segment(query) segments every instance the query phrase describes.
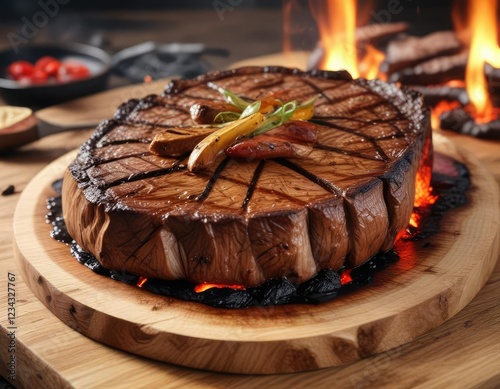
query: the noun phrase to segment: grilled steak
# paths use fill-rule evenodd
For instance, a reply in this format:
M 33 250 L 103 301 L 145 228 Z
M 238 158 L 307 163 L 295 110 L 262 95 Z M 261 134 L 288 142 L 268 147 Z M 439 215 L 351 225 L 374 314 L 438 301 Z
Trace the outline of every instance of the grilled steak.
M 356 267 L 381 250 L 389 250 L 408 223 L 413 205 L 416 172 L 420 164 L 431 164 L 431 135 L 428 112 L 420 95 L 380 81 L 353 80 L 346 72 L 302 71 L 272 67 L 249 67 L 207 74 L 191 80 L 171 82 L 162 95 L 153 95 L 123 103 L 113 118 L 100 124 L 93 135 L 82 147 L 65 175 L 63 193 L 63 210 L 69 232 L 82 247 L 93 254 L 106 268 L 124 270 L 147 277 L 227 284 L 256 285 L 270 278 L 286 276 L 294 282 L 305 281 L 324 268 Z M 176 127 L 194 125 L 189 110 L 195 104 L 207 105 L 223 99 L 211 83 L 251 99 L 279 92 L 284 101 L 304 101 L 318 95 L 312 121 L 319 131 L 312 151 L 305 157 L 294 159 L 240 160 L 221 155 L 210 170 L 192 173 L 186 169 L 187 155 L 176 157 L 161 157 L 151 154 L 148 147 L 155 134 Z

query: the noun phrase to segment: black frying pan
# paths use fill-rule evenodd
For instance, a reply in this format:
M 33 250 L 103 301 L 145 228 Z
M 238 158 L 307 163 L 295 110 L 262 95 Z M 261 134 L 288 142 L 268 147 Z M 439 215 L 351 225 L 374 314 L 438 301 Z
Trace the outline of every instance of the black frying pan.
M 0 52 L 0 93 L 7 104 L 25 106 L 36 109 L 52 105 L 94 93 L 105 89 L 107 79 L 111 72 L 123 77 L 134 83 L 143 81 L 146 74 L 156 79 L 175 76 L 186 78 L 194 77 L 211 69 L 210 65 L 200 57 L 204 55 L 228 56 L 228 50 L 208 48 L 200 43 L 175 43 L 165 44 L 148 41 L 125 49 L 111 56 L 101 49 L 91 46 L 77 43 L 59 44 L 29 45 L 20 49 L 18 53 L 11 49 Z M 34 63 L 37 59 L 49 55 L 61 60 L 72 58 L 84 64 L 89 68 L 91 75 L 87 78 L 66 83 L 25 86 L 7 78 L 7 68 L 13 61 L 24 60 Z
M 106 83 L 111 70 L 112 58 L 105 51 L 92 46 L 76 43 L 58 44 L 29 45 L 19 48 L 17 54 L 12 48 L 0 52 L 0 93 L 2 97 L 8 104 L 40 108 L 94 93 L 105 89 Z M 25 60 L 32 63 L 44 56 L 52 56 L 60 60 L 69 59 L 74 59 L 88 67 L 90 74 L 88 78 L 72 81 L 65 83 L 23 86 L 13 80 L 7 78 L 7 68 L 13 62 L 19 60 Z

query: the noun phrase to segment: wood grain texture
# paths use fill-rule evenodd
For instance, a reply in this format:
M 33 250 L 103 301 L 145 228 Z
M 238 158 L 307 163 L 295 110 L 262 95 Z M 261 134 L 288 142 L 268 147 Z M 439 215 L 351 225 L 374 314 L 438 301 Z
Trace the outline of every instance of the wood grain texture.
M 16 287 L 19 328 L 17 335 L 17 377 L 13 383 L 18 387 L 40 387 L 49 388 L 70 387 L 83 388 L 106 387 L 131 387 L 203 388 L 210 387 L 265 388 L 306 386 L 323 387 L 355 387 L 440 388 L 444 387 L 463 388 L 494 388 L 500 386 L 500 307 L 497 302 L 500 297 L 500 261 L 496 266 L 491 277 L 473 300 L 461 311 L 449 320 L 413 341 L 386 352 L 342 366 L 301 373 L 262 376 L 221 374 L 179 367 L 126 353 L 100 344 L 73 330 L 58 319 L 35 297 L 22 280 L 12 255 L 12 218 L 14 209 L 21 193 L 37 171 L 56 158 L 75 148 L 88 137 L 88 130 L 57 134 L 24 147 L 11 155 L 0 158 L 0 188 L 12 184 L 17 187 L 14 195 L 0 198 L 0 284 L 5 285 L 8 272 L 16 272 L 18 280 Z M 463 135 L 449 134 L 454 141 L 470 154 L 480 159 L 500 183 L 500 142 L 478 140 Z M 7 344 L 6 309 L 4 304 L 0 310 L 0 344 Z M 0 374 L 6 375 L 6 362 L 8 355 L 3 347 L 0 351 Z M 0 289 L 0 301 L 6 301 L 6 287 Z
M 430 330 L 456 314 L 473 298 L 489 277 L 498 256 L 499 232 L 498 189 L 489 173 L 469 159 L 463 157 L 444 137 L 439 137 L 435 149 L 445 151 L 467 164 L 474 179 L 475 188 L 470 194 L 470 204 L 446 216 L 440 233 L 431 239 L 431 249 L 422 250 L 420 245 L 413 245 L 402 254 L 401 263 L 377 275 L 376 284 L 334 301 L 316 306 L 297 305 L 229 310 L 222 310 L 159 296 L 96 275 L 73 260 L 66 246 L 54 241 L 49 235 L 50 228 L 44 220 L 46 198 L 53 194 L 50 185 L 61 176 L 75 155 L 70 153 L 50 164 L 32 180 L 20 198 L 14 218 L 15 254 L 21 274 L 32 291 L 58 318 L 77 331 L 98 341 L 130 352 L 179 365 L 208 370 L 242 373 L 280 373 L 310 370 L 343 364 L 396 347 Z
M 155 81 L 117 88 L 50 107 L 37 111 L 36 115 L 38 119 L 51 124 L 63 127 L 93 127 L 101 121 L 110 118 L 118 106 L 123 102 L 129 99 L 154 93 L 160 93 L 170 80 L 167 79 L 161 79 Z

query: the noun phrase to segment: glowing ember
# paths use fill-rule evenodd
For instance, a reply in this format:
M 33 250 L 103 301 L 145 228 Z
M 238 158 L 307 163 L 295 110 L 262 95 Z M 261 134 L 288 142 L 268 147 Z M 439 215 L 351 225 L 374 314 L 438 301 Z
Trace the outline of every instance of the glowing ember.
M 461 104 L 457 101 L 447 101 L 443 100 L 438 103 L 432 110 L 431 121 L 432 128 L 436 129 L 440 127 L 440 123 L 441 119 L 440 118 L 443 113 L 461 107 Z
M 347 269 L 343 271 L 342 271 L 340 275 L 341 284 L 344 285 L 348 283 L 353 281 L 351 274 L 352 269 Z
M 149 279 L 146 278 L 141 276 L 140 278 L 139 276 L 139 279 L 136 284 L 139 287 L 143 287 L 144 283 Z
M 357 58 L 356 39 L 355 35 L 356 27 L 356 0 L 350 0 L 340 1 L 336 0 L 310 0 L 309 4 L 318 26 L 321 43 L 325 51 L 325 54 L 319 68 L 327 70 L 347 70 L 355 78 L 359 77 Z
M 434 194 L 431 184 L 432 174 L 432 147 L 430 141 L 426 143 L 426 144 L 422 159 L 423 163 L 420 165 L 415 178 L 415 189 L 414 210 L 409 221 L 409 225 L 416 228 L 420 226 L 421 215 L 419 214 L 418 209 L 424 207 L 428 207 L 435 203 L 438 198 L 438 196 Z
M 194 291 L 197 293 L 201 293 L 207 290 L 214 288 L 220 288 L 218 289 L 224 288 L 228 288 L 238 290 L 246 290 L 245 286 L 239 285 L 230 285 L 218 284 L 203 283 L 199 284 L 194 287 Z
M 415 194 L 414 207 L 420 207 L 434 204 L 437 199 L 437 196 L 433 194 L 433 190 L 430 184 L 432 175 L 432 163 L 423 163 L 419 168 L 416 175 L 415 184 Z M 432 152 L 430 145 L 427 145 L 426 149 L 422 158 L 423 161 L 433 161 L 429 157 L 429 153 Z
M 486 77 L 484 71 L 484 64 L 488 63 L 496 68 L 500 67 L 500 51 L 497 40 L 497 23 L 496 19 L 497 11 L 497 0 L 468 0 L 468 18 L 466 23 L 471 33 L 470 52 L 466 70 L 466 89 L 472 105 L 470 110 L 477 123 L 484 123 L 489 122 L 497 118 L 499 111 L 494 108 L 488 92 L 488 87 Z M 458 19 L 455 13 L 453 18 Z

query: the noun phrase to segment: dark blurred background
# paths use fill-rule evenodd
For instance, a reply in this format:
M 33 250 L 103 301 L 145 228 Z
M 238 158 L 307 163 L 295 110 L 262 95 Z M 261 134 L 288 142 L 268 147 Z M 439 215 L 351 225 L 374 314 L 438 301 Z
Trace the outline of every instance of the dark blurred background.
M 234 62 L 251 57 L 280 52 L 283 44 L 283 10 L 284 0 L 143 0 L 137 1 L 115 0 L 2 0 L 0 16 L 0 49 L 5 49 L 16 45 L 20 47 L 29 43 L 52 42 L 71 42 L 88 43 L 103 48 L 111 54 L 146 41 L 165 43 L 201 43 L 210 48 L 228 50 L 228 56 L 210 55 L 204 56 L 212 68 L 223 68 Z M 450 13 L 452 0 L 358 0 L 358 24 L 403 21 L 411 23 L 409 33 L 421 35 L 437 30 L 452 28 Z M 294 0 L 291 35 L 292 48 L 296 50 L 312 50 L 317 40 L 317 29 L 310 12 L 307 0 Z
M 165 43 L 177 41 L 188 42 L 201 42 L 213 46 L 229 48 L 232 52 L 230 60 L 244 58 L 245 50 L 251 55 L 275 52 L 280 49 L 282 42 L 282 16 L 283 0 L 143 0 L 137 1 L 115 0 L 2 0 L 0 16 L 0 46 L 4 48 L 10 44 L 9 33 L 22 35 L 21 30 L 26 23 L 34 23 L 39 31 L 30 41 L 78 41 L 86 43 L 97 33 L 108 40 L 112 51 L 143 40 L 160 40 Z M 411 22 L 411 33 L 422 34 L 441 29 L 452 28 L 450 13 L 452 0 L 359 0 L 359 10 L 363 10 L 365 22 L 398 21 L 402 20 Z M 316 38 L 316 30 L 309 14 L 307 0 L 296 0 L 296 11 L 304 18 L 297 28 L 302 37 L 296 40 L 297 49 L 308 50 Z M 51 14 L 44 9 L 54 9 L 54 3 L 57 10 L 45 20 L 40 12 Z M 120 36 L 115 35 L 117 31 L 121 32 Z M 398 12 L 387 12 L 392 9 Z

